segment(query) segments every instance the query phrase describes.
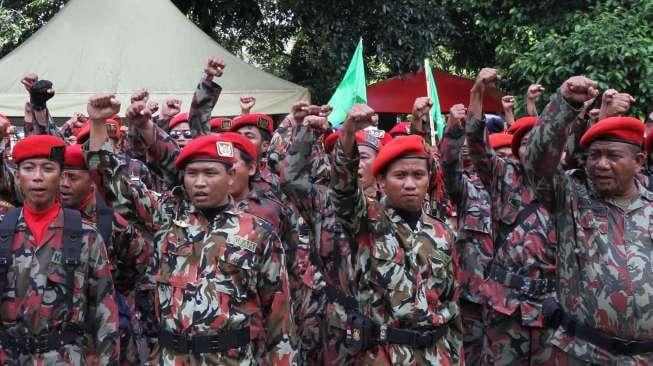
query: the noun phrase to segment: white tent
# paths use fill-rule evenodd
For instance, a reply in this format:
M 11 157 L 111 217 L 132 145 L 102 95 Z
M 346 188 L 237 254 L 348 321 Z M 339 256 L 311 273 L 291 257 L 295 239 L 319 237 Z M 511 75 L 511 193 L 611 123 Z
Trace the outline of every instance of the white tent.
M 12 52 L 0 60 L 0 113 L 12 116 L 22 116 L 24 103 L 28 97 L 20 81 L 27 72 L 36 72 L 41 78 L 53 81 L 56 94 L 47 104 L 55 117 L 66 117 L 75 112 L 85 112 L 88 97 L 98 92 L 114 92 L 123 103 L 123 113 L 134 90 L 145 87 L 150 91 L 150 99 L 161 102 L 173 96 L 182 100 L 182 110 L 188 110 L 196 86 L 202 74 L 203 66 L 209 56 L 221 56 L 226 62 L 225 75 L 216 81 L 224 88 L 213 115 L 234 115 L 239 113 L 239 97 L 244 94 L 256 96 L 257 103 L 253 111 L 271 114 L 287 113 L 295 101 L 311 98 L 307 89 L 257 69 L 228 52 L 193 24 L 168 0 L 71 0 L 50 22 Z

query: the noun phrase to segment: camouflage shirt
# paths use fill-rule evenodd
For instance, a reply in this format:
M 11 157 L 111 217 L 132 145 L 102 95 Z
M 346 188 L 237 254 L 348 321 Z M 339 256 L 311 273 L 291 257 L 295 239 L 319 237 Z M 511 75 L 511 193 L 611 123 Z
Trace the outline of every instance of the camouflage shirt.
M 455 291 L 456 285 L 452 263 L 453 233 L 440 221 L 423 213 L 414 231 L 393 208 L 382 202 L 366 198 L 357 184 L 358 154 L 354 148 L 354 158 L 347 158 L 340 143 L 336 143 L 331 185 L 332 200 L 338 219 L 355 238 L 356 273 L 354 277 L 358 285 L 357 298 L 361 312 L 378 324 L 399 328 L 416 329 L 443 326 L 447 327 L 447 333 L 431 348 L 413 348 L 404 345 L 384 344 L 375 347 L 360 355 L 358 361 L 365 364 L 386 365 L 463 364 L 461 322 Z
M 565 144 L 567 128 L 579 112 L 557 92 L 542 114 L 528 142 L 524 161 L 528 174 L 533 177 L 533 182 L 548 181 L 554 186 L 554 203 L 552 207 L 559 241 L 557 259 L 559 301 L 564 312 L 580 323 L 612 336 L 626 339 L 653 340 L 653 243 L 651 230 L 653 222 L 653 193 L 646 190 L 638 182 L 639 193 L 629 205 L 622 209 L 609 199 L 600 197 L 594 189 L 584 170 L 573 170 L 566 173 L 556 168 Z M 653 352 L 634 356 L 617 355 L 566 333 L 562 327 L 557 330 L 552 340 L 553 344 L 577 358 L 596 364 L 648 365 L 653 363 Z
M 466 132 L 470 155 L 477 173 L 492 198 L 492 211 L 494 246 L 495 255 L 491 267 L 497 266 L 503 270 L 519 276 L 535 279 L 555 280 L 555 233 L 550 224 L 549 212 L 540 201 L 545 192 L 540 193 L 529 184 L 523 165 L 516 160 L 499 158 L 486 140 L 485 123 L 471 116 L 466 125 Z M 543 327 L 542 303 L 544 299 L 555 296 L 553 292 L 539 294 L 509 287 L 489 277 L 482 287 L 483 294 L 487 297 L 489 306 L 499 313 L 510 315 L 520 310 L 523 325 Z M 499 233 L 507 231 L 504 242 L 499 243 Z M 533 211 L 524 217 L 519 217 L 522 211 L 528 212 L 530 205 Z
M 151 361 L 158 364 L 221 363 L 248 364 L 254 360 L 259 364 L 292 364 L 296 356 L 295 331 L 290 304 L 289 290 L 284 251 L 281 242 L 269 223 L 252 215 L 242 212 L 231 201 L 210 223 L 202 213 L 192 205 L 181 188 L 176 189 L 165 202 L 160 202 L 139 182 L 126 178 L 123 168 L 110 152 L 104 149 L 98 153 L 88 153 L 87 160 L 92 169 L 96 170 L 101 180 L 100 185 L 112 199 L 115 210 L 134 222 L 149 221 L 160 229 L 156 235 L 154 257 L 148 270 L 156 276 L 157 286 L 155 309 L 163 329 L 191 335 L 210 334 L 249 327 L 252 341 L 246 346 L 220 353 L 178 354 L 169 349 L 158 347 L 153 351 Z
M 463 170 L 460 155 L 465 136 L 463 127 L 453 128 L 449 125 L 445 131 L 440 149 L 443 153 L 441 162 L 446 190 L 451 201 L 456 203 L 457 218 L 456 257 L 458 280 L 461 286 L 461 298 L 479 304 L 485 304 L 480 287 L 485 283 L 486 274 L 493 259 L 493 239 L 491 229 L 491 197 L 483 184 L 475 173 L 470 173 Z
M 66 364 L 81 365 L 96 362 L 103 365 L 118 364 L 118 312 L 115 300 L 110 266 L 103 240 L 92 227 L 83 221 L 82 229 L 80 265 L 75 269 L 72 310 L 65 299 L 70 290 L 67 284 L 67 273 L 63 263 L 63 232 L 64 220 L 63 209 L 44 234 L 42 244 L 37 244 L 21 213 L 16 228 L 11 247 L 11 264 L 8 271 L 0 308 L 1 330 L 13 336 L 32 336 L 60 329 L 67 324 L 79 325 L 84 331 L 77 344 L 65 345 L 58 350 L 36 355 L 14 355 L 7 349 L 0 349 L 0 363 L 18 365 Z

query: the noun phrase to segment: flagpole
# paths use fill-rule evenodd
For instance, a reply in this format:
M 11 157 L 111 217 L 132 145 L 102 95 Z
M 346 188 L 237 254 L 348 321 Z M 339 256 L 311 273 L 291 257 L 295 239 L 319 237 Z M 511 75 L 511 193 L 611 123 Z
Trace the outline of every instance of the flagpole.
M 430 130 L 431 146 L 435 146 L 436 145 L 436 141 L 435 136 L 436 132 L 434 122 L 433 115 L 429 109 L 429 120 Z M 427 96 L 432 100 L 433 100 L 432 95 L 433 91 L 431 89 L 427 74 L 427 70 L 431 70 L 430 68 L 430 64 L 428 59 L 425 59 L 424 64 L 425 62 L 425 79 L 427 87 Z

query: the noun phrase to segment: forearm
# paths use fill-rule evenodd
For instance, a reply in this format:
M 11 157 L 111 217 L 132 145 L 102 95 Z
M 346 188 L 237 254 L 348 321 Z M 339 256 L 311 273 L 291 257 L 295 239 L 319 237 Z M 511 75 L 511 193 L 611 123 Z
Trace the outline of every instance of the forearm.
M 292 118 L 289 114 L 279 125 L 275 131 L 271 139 L 270 146 L 268 149 L 267 157 L 267 164 L 272 172 L 278 175 L 280 174 L 281 166 L 280 168 L 281 163 L 285 158 L 293 139 L 293 134 L 297 132 L 294 131 Z
M 210 80 L 203 78 L 198 85 L 193 98 L 189 112 L 189 120 L 188 120 L 193 137 L 211 134 L 210 121 L 212 111 L 219 98 L 222 88 L 216 83 Z
M 496 168 L 500 163 L 500 159 L 495 153 L 487 141 L 486 134 L 485 121 L 471 116 L 466 124 L 466 135 L 470 158 L 479 177 L 486 186 L 490 186 Z
M 563 150 L 567 141 L 567 133 L 570 125 L 574 120 L 578 114 L 580 106 L 576 107 L 571 106 L 562 96 L 558 90 L 552 97 L 550 102 L 543 111 L 526 144 L 526 150 L 524 155 L 521 159 L 527 173 L 531 178 L 535 182 L 543 179 L 548 181 L 556 174 Z
M 297 130 L 297 134 L 291 142 L 287 153 L 279 166 L 280 180 L 282 190 L 298 208 L 302 216 L 313 223 L 316 214 L 312 199 L 316 193 L 315 187 L 312 183 L 310 177 L 311 163 L 310 156 L 312 147 L 315 143 L 315 136 L 311 128 L 306 126 L 298 126 Z
M 346 154 L 342 146 L 342 139 L 336 143 L 335 150 L 335 157 L 331 166 L 332 167 L 330 189 L 330 198 L 337 216 L 341 223 L 353 233 L 359 232 L 360 227 L 366 214 L 366 203 L 363 192 L 358 186 L 358 174 L 359 158 L 357 149 L 353 149 L 351 155 Z
M 147 149 L 147 162 L 148 166 L 153 173 L 163 178 L 167 185 L 173 187 L 179 184 L 179 173 L 174 164 L 175 161 L 180 152 L 180 149 L 175 140 L 164 131 L 154 125 L 154 130 L 151 132 L 152 142 Z
M 526 97 L 526 112 L 528 116 L 537 116 L 538 114 L 536 104 L 536 100 L 531 98 Z
M 464 142 L 465 136 L 465 130 L 460 124 L 454 127 L 450 125 L 444 132 L 443 139 L 440 147 L 442 152 L 441 160 L 441 164 L 443 171 L 443 177 L 446 191 L 450 198 L 456 202 L 460 202 L 462 193 L 462 177 L 463 171 L 460 157 L 461 153 L 461 148 Z

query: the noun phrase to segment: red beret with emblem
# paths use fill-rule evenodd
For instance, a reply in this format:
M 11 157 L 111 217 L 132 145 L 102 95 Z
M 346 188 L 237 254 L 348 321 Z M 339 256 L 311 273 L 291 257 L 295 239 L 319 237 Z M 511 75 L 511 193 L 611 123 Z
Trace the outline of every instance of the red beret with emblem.
M 645 124 L 640 120 L 632 117 L 624 116 L 606 118 L 596 123 L 585 132 L 581 139 L 580 143 L 583 148 L 588 148 L 595 140 L 609 140 L 628 143 L 640 146 L 644 143 Z
M 417 157 L 429 159 L 429 153 L 427 152 L 425 143 L 422 137 L 417 135 L 410 135 L 393 139 L 381 149 L 374 162 L 372 168 L 373 175 L 378 175 L 383 169 L 394 161 L 400 158 Z
M 274 124 L 273 119 L 269 116 L 265 114 L 260 114 L 248 114 L 242 115 L 237 117 L 232 120 L 232 125 L 230 129 L 231 132 L 237 132 L 238 129 L 244 126 L 253 125 L 263 130 L 267 130 L 271 136 L 274 132 Z
M 356 132 L 356 143 L 360 145 L 364 145 L 370 147 L 378 152 L 380 148 L 389 142 L 392 138 L 392 136 L 382 130 L 373 129 L 371 130 L 360 130 Z
M 184 169 L 188 163 L 197 160 L 204 160 L 220 162 L 224 163 L 230 166 L 234 164 L 234 145 L 230 142 L 220 138 L 222 136 L 209 135 L 205 135 L 192 140 L 182 149 L 175 162 L 175 167 L 179 170 Z
M 105 123 L 107 130 L 108 136 L 114 138 L 120 139 L 122 135 L 121 126 L 120 122 L 115 119 L 107 119 Z M 77 131 L 75 135 L 77 139 L 77 143 L 84 143 L 90 136 L 90 129 L 91 127 L 90 122 L 86 121 Z M 73 127 L 73 131 L 75 130 Z
M 390 136 L 394 137 L 399 136 L 406 135 L 410 135 L 410 129 L 411 123 L 409 122 L 404 121 L 395 125 L 392 129 L 388 132 Z
M 230 118 L 218 117 L 219 118 L 214 118 L 210 120 L 210 127 L 212 132 L 226 132 L 230 130 L 232 125 L 232 121 Z
M 491 134 L 489 136 L 489 142 L 491 147 L 496 150 L 501 148 L 510 147 L 513 139 L 513 135 L 503 132 Z
M 88 170 L 85 159 L 83 153 L 81 144 L 73 144 L 65 147 L 64 160 L 64 169 L 75 170 Z
M 57 137 L 50 135 L 31 135 L 19 141 L 14 147 L 12 153 L 13 159 L 16 164 L 28 159 L 41 158 L 45 158 L 62 163 L 64 158 L 64 151 L 65 145 L 64 141 Z
M 168 126 L 170 130 L 174 128 L 176 126 L 182 123 L 187 122 L 189 118 L 188 113 L 180 113 L 176 115 L 169 121 L 170 122 Z
M 338 139 L 340 135 L 340 131 L 334 131 L 325 138 L 324 142 L 324 146 L 325 150 L 327 153 L 331 153 L 333 150 Z
M 521 145 L 522 140 L 527 133 L 529 133 L 536 123 L 537 121 L 537 117 L 523 117 L 516 121 L 511 127 L 509 131 L 513 131 L 513 137 L 511 145 L 512 152 L 515 157 L 519 157 L 519 149 Z
M 256 147 L 251 141 L 244 136 L 238 133 L 232 132 L 227 132 L 220 135 L 220 141 L 227 141 L 233 143 L 234 147 L 244 152 L 248 155 L 253 159 L 256 160 L 258 159 L 258 155 Z

